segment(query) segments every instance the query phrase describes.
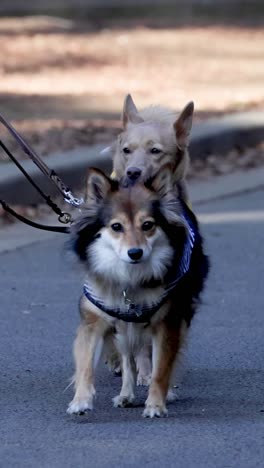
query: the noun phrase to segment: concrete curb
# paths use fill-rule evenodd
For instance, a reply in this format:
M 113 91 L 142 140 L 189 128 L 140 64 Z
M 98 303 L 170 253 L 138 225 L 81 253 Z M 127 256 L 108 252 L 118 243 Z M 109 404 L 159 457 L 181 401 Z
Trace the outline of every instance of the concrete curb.
M 249 169 L 246 171 L 237 171 L 233 173 L 225 175 L 212 177 L 210 180 L 201 182 L 192 182 L 188 187 L 190 197 L 194 206 L 198 206 L 208 202 L 239 195 L 248 192 L 264 189 L 264 167 L 258 167 L 254 169 Z
M 189 187 L 189 192 L 196 213 L 200 205 L 219 199 L 233 196 L 260 189 L 264 189 L 264 168 L 250 169 L 246 172 L 239 171 L 232 174 L 215 177 L 212 180 L 192 183 Z M 10 251 L 36 243 L 56 238 L 61 238 L 63 244 L 67 239 L 67 236 L 62 236 L 58 233 L 43 231 L 36 229 L 21 223 L 17 223 L 0 230 L 0 254 L 6 252 Z M 38 221 L 41 223 L 53 225 L 59 224 L 56 219 L 56 215 L 52 215 Z
M 190 145 L 190 154 L 192 159 L 203 159 L 210 154 L 218 154 L 225 153 L 234 148 L 243 148 L 253 146 L 255 145 L 264 139 L 264 111 L 257 111 L 255 112 L 247 112 L 236 114 L 227 115 L 220 118 L 210 119 L 194 127 L 192 133 L 192 137 Z
M 242 147 L 252 146 L 264 140 L 264 112 L 248 112 L 239 114 L 228 115 L 222 118 L 212 119 L 196 125 L 193 130 L 190 146 L 191 159 L 204 158 L 212 153 L 217 154 L 226 152 L 235 147 Z M 88 167 L 99 167 L 107 171 L 111 171 L 111 162 L 110 158 L 99 154 L 105 145 L 96 145 L 91 147 L 77 149 L 63 154 L 59 153 L 49 156 L 45 160 L 49 167 L 55 170 L 65 183 L 69 185 L 71 189 L 76 189 L 82 187 L 84 183 L 86 171 Z M 0 197 L 4 199 L 11 204 L 37 204 L 42 200 L 38 194 L 18 170 L 13 163 L 0 163 Z M 25 168 L 34 179 L 46 192 L 52 196 L 58 194 L 56 188 L 48 181 L 31 161 L 25 161 L 23 164 Z

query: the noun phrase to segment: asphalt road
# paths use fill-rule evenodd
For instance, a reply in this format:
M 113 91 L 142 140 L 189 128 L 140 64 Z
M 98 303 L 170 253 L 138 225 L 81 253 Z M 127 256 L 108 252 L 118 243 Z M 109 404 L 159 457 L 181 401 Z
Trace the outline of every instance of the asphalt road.
M 146 390 L 139 388 L 136 407 L 127 409 L 113 409 L 110 399 L 118 393 L 121 380 L 109 373 L 102 364 L 98 372 L 96 409 L 84 416 L 66 416 L 67 405 L 72 396 L 72 388 L 64 390 L 73 371 L 71 348 L 78 320 L 77 304 L 82 282 L 82 274 L 65 253 L 63 237 L 0 255 L 1 286 L 0 291 L 0 464 L 1 468 L 12 467 L 135 467 L 147 465 L 151 467 L 240 467 L 264 467 L 264 320 L 263 295 L 264 259 L 263 255 L 264 235 L 264 191 L 249 194 L 203 205 L 198 208 L 209 254 L 212 260 L 212 269 L 204 300 L 204 304 L 194 321 L 187 348 L 184 354 L 184 373 L 178 401 L 169 405 L 169 417 L 165 419 L 147 420 L 141 417 Z

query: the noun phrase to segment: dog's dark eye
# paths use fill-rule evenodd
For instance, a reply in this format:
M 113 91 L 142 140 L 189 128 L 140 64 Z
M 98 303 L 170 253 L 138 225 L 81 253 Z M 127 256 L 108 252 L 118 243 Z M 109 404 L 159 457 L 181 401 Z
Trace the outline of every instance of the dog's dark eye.
M 163 151 L 160 150 L 162 149 L 156 148 L 155 147 L 151 149 L 151 153 L 154 154 L 159 154 Z
M 122 232 L 123 230 L 123 228 L 121 224 L 119 223 L 115 223 L 111 225 L 112 230 L 116 232 Z
M 130 149 L 128 147 L 124 147 L 123 150 L 124 153 L 127 154 L 131 153 Z
M 147 221 L 142 224 L 142 229 L 143 231 L 147 231 L 151 230 L 154 226 L 155 223 L 151 221 Z

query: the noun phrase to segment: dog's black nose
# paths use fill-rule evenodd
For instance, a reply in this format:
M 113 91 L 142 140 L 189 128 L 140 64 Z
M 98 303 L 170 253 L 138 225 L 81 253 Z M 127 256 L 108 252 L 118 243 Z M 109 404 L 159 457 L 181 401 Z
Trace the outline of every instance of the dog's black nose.
M 129 167 L 126 172 L 127 175 L 129 179 L 133 181 L 137 180 L 140 176 L 142 171 L 139 168 L 135 167 Z
M 131 259 L 137 261 L 135 260 L 139 260 L 142 256 L 143 254 L 143 250 L 140 248 L 132 248 L 130 249 L 129 249 L 127 253 L 128 253 L 128 255 Z

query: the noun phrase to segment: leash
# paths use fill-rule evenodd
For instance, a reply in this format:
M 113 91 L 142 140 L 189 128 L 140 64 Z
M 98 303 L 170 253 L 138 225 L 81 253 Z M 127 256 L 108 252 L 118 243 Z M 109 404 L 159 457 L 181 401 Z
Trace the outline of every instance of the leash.
M 4 210 L 16 218 L 23 223 L 35 228 L 47 231 L 57 232 L 64 233 L 69 233 L 70 231 L 71 230 L 67 227 L 43 225 L 44 224 L 37 223 L 21 215 L 11 208 L 4 200 L 0 199 L 0 203 Z
M 40 157 L 30 146 L 26 141 L 8 121 L 0 113 L 0 121 L 11 134 L 28 157 L 34 162 L 44 175 L 48 177 L 51 182 L 55 185 L 57 189 L 63 197 L 65 201 L 74 207 L 78 208 L 83 204 L 83 199 L 75 197 L 69 189 L 60 178 L 54 170 L 50 170 L 48 166 L 44 163 Z M 58 215 L 58 222 L 65 224 L 71 223 L 73 222 L 71 214 L 61 210 L 59 206 L 52 200 L 50 196 L 45 194 L 41 189 L 34 181 L 24 168 L 1 140 L 0 141 L 0 145 L 5 152 L 18 168 L 51 209 Z M 69 233 L 69 228 L 65 227 L 43 225 L 32 221 L 19 214 L 9 206 L 5 200 L 0 199 L 0 203 L 4 210 L 22 222 L 35 228 L 47 231 Z

